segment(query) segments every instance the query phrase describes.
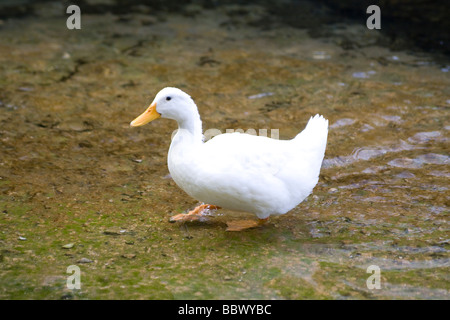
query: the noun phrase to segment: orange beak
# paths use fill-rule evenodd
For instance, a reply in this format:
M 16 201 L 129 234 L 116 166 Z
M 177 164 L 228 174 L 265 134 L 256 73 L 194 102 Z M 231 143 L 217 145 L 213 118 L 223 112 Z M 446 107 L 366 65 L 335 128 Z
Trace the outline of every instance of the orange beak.
M 146 124 L 160 117 L 161 116 L 156 110 L 156 102 L 153 102 L 147 109 L 147 110 L 131 122 L 130 125 L 134 127 L 141 126 Z

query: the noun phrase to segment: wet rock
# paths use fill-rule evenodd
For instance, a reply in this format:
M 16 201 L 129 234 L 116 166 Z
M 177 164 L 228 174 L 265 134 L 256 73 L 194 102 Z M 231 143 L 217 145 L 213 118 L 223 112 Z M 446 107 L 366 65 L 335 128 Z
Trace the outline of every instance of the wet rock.
M 399 178 L 406 179 L 415 178 L 415 175 L 412 173 L 408 171 L 404 171 L 400 173 L 395 176 Z
M 442 136 L 441 132 L 439 131 L 433 131 L 431 132 L 420 132 L 416 134 L 412 137 L 408 138 L 408 141 L 414 143 L 425 143 L 434 140 L 436 140 Z
M 271 96 L 275 93 L 271 92 L 263 92 L 265 93 L 261 93 L 249 96 L 248 99 L 257 99 L 269 96 Z
M 435 170 L 430 172 L 427 174 L 438 177 L 443 177 L 450 178 L 450 173 L 443 171 L 442 171 Z
M 18 89 L 19 91 L 28 92 L 34 91 L 34 88 L 28 87 L 19 87 Z
M 374 127 L 373 127 L 368 124 L 364 124 L 360 131 L 363 132 L 367 132 L 374 129 Z
M 325 51 L 314 51 L 312 57 L 315 60 L 327 60 L 331 58 L 331 55 Z
M 352 157 L 355 159 L 360 160 L 368 160 L 375 157 L 386 154 L 389 150 L 375 148 L 371 149 L 372 148 L 358 148 L 352 153 Z
M 94 261 L 87 258 L 81 258 L 81 259 L 76 262 L 78 263 L 82 263 L 84 264 L 89 263 L 93 263 Z
M 414 159 L 406 158 L 398 158 L 388 162 L 388 165 L 396 167 L 407 168 L 419 168 L 423 166 L 423 164 L 435 164 L 442 165 L 450 163 L 450 157 L 445 155 L 432 153 L 427 154 L 418 156 Z
M 348 118 L 344 118 L 336 121 L 336 122 L 329 126 L 329 128 L 333 128 L 332 129 L 341 127 L 350 125 L 356 122 L 356 120 Z
M 119 236 L 123 234 L 120 230 L 116 230 L 110 229 L 109 230 L 105 230 L 103 233 L 103 234 L 108 235 L 115 236 Z
M 388 165 L 395 167 L 405 168 L 409 168 L 416 169 L 421 167 L 422 165 L 422 163 L 414 159 L 412 159 L 404 157 L 405 158 L 399 158 L 392 160 L 388 162 Z
M 388 121 L 390 121 L 396 123 L 401 123 L 402 121 L 401 117 L 399 116 L 384 115 L 380 115 L 382 116 L 380 117 Z
M 433 153 L 429 153 L 427 154 L 421 155 L 416 158 L 416 160 L 422 163 L 429 164 L 435 164 L 442 165 L 449 164 L 450 161 L 450 157 L 446 155 Z
M 372 70 L 365 72 L 354 72 L 352 75 L 353 78 L 362 79 L 368 79 L 372 74 L 373 76 L 376 72 Z

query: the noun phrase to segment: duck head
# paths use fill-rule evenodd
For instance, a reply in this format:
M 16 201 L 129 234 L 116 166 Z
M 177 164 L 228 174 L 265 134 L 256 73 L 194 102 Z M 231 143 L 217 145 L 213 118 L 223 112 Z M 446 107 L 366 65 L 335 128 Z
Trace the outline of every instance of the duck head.
M 130 123 L 131 126 L 135 127 L 144 125 L 158 118 L 166 118 L 175 120 L 180 124 L 189 120 L 198 115 L 197 107 L 191 97 L 180 89 L 171 87 L 166 87 L 159 92 L 155 97 L 153 101 L 144 113 L 139 116 Z

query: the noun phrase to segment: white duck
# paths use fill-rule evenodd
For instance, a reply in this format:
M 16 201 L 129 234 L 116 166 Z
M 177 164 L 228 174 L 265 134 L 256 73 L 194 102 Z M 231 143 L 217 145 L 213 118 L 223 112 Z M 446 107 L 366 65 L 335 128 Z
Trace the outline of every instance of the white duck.
M 179 89 L 168 87 L 160 91 L 146 111 L 130 123 L 131 126 L 140 126 L 160 117 L 177 120 L 179 128 L 171 143 L 168 155 L 168 166 L 171 176 L 178 186 L 192 197 L 206 204 L 199 206 L 187 214 L 180 214 L 172 217 L 171 221 L 186 221 L 199 219 L 206 210 L 223 208 L 238 211 L 254 213 L 260 220 L 256 222 L 243 221 L 230 223 L 228 230 L 240 230 L 258 225 L 267 220 L 269 216 L 285 214 L 299 204 L 310 194 L 317 183 L 326 147 L 328 128 L 328 120 L 318 115 L 311 117 L 305 129 L 291 140 L 277 140 L 266 137 L 237 133 L 230 133 L 218 135 L 205 143 L 203 140 L 202 125 L 196 104 L 190 96 Z

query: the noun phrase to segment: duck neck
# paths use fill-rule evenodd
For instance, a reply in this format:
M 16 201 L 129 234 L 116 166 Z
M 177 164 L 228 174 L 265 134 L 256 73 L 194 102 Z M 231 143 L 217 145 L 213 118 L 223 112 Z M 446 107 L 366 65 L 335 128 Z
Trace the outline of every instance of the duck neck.
M 186 138 L 189 138 L 192 142 L 193 143 L 203 143 L 202 124 L 198 112 L 196 112 L 196 113 L 187 119 L 185 119 L 178 121 L 178 126 L 179 126 L 177 135 L 179 134 Z

